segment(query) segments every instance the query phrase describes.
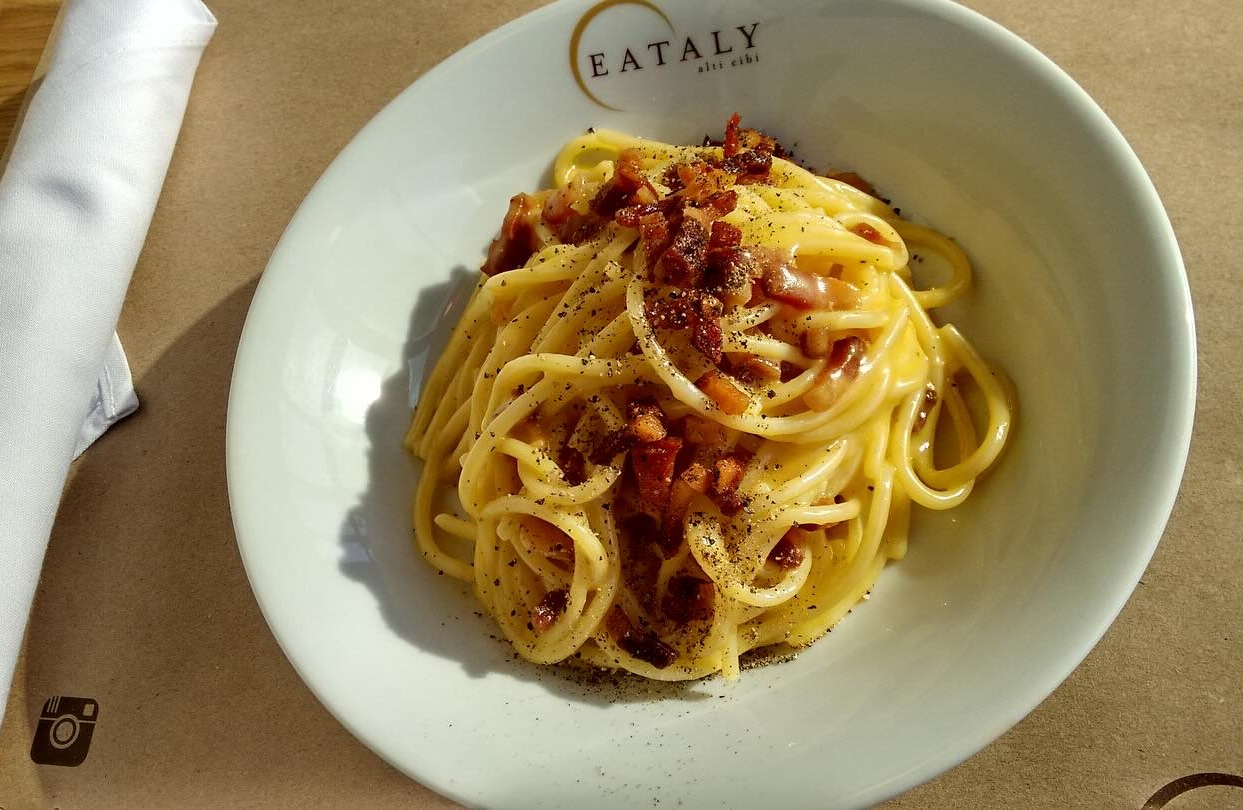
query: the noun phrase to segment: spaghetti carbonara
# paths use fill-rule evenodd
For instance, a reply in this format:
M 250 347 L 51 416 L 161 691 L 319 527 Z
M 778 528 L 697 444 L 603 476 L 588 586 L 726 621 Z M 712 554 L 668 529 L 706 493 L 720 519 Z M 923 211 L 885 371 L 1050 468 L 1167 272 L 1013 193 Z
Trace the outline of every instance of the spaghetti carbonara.
M 934 323 L 928 311 L 959 298 L 972 283 L 969 262 L 952 240 L 902 218 L 854 174 L 819 176 L 792 162 L 773 138 L 740 126 L 734 115 L 722 142 L 683 147 L 596 129 L 568 143 L 555 160 L 553 189 L 514 196 L 469 304 L 422 392 L 405 444 L 424 464 L 412 511 L 419 550 L 433 567 L 467 582 L 519 654 L 537 663 L 578 662 L 669 681 L 738 674 L 743 653 L 773 645 L 804 646 L 828 632 L 869 590 L 885 563 L 905 555 L 911 504 L 943 511 L 961 503 L 1004 448 L 1012 423 L 1009 390 L 953 325 Z M 935 285 L 916 284 L 911 264 L 926 258 L 943 266 Z

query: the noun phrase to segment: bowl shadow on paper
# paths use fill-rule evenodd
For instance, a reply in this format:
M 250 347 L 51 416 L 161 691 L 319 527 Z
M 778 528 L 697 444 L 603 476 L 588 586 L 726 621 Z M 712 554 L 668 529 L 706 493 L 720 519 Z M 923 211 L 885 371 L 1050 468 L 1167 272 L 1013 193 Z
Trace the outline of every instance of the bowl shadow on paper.
M 583 672 L 570 667 L 542 667 L 520 658 L 474 597 L 470 585 L 440 573 L 424 561 L 416 549 L 411 522 L 411 502 L 422 463 L 407 454 L 402 443 L 412 415 L 411 379 L 430 372 L 443 350 L 455 322 L 471 293 L 477 273 L 458 266 L 445 283 L 423 289 L 411 314 L 403 355 L 407 367 L 383 381 L 378 397 L 366 412 L 365 429 L 368 451 L 368 482 L 358 502 L 347 514 L 340 529 L 341 572 L 371 589 L 385 622 L 403 640 L 426 653 L 459 662 L 463 671 L 475 679 L 499 675 L 535 683 L 566 700 L 596 705 L 675 698 L 694 700 L 712 697 L 685 685 L 656 682 L 625 674 Z
M 112 427 L 76 461 L 54 527 L 27 633 L 25 678 L 13 686 L 27 706 L 27 715 L 4 720 L 27 725 L 19 740 L 29 748 L 44 699 L 57 694 L 94 698 L 101 707 L 86 761 L 79 767 L 33 766 L 43 787 L 32 796 L 55 798 L 59 807 L 185 807 L 202 803 L 203 785 L 221 785 L 240 796 L 278 795 L 290 785 L 290 768 L 255 767 L 278 751 L 284 763 L 297 763 L 299 786 L 309 795 L 330 795 L 354 785 L 391 785 L 384 790 L 407 790 L 411 799 L 431 800 L 363 747 L 325 711 L 282 654 L 248 584 L 230 516 L 225 471 L 226 410 L 235 351 L 257 283 L 259 266 L 250 278 L 187 326 L 145 369 L 135 367 L 140 410 Z M 20 790 L 0 776 L 0 807 L 23 807 Z M 134 328 L 122 317 L 121 336 L 142 346 Z

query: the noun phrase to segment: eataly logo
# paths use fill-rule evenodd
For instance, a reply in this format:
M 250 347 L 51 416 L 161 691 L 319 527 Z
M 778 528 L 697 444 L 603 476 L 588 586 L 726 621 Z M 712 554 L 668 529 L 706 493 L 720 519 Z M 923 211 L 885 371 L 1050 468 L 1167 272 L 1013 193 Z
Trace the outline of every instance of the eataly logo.
M 576 25 L 570 40 L 569 57 L 572 73 L 581 91 L 597 105 L 616 111 L 620 109 L 602 101 L 590 88 L 588 81 L 608 76 L 617 76 L 689 63 L 700 73 L 754 64 L 759 61 L 755 39 L 760 23 L 754 22 L 684 34 L 676 30 L 666 14 L 649 0 L 602 0 L 587 11 Z M 619 6 L 635 6 L 652 12 L 664 22 L 670 32 L 668 36 L 653 37 L 650 41 L 624 44 L 612 49 L 582 53 L 582 38 L 591 22 L 608 10 Z

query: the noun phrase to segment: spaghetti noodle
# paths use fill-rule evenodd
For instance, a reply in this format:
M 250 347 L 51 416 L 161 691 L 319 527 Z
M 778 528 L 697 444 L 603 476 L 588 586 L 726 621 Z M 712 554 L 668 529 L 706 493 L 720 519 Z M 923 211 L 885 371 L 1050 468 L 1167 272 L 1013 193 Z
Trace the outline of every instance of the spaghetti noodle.
M 1012 426 L 1009 390 L 953 325 L 934 323 L 927 311 L 960 298 L 971 283 L 971 265 L 952 240 L 900 217 L 854 174 L 819 176 L 793 163 L 771 137 L 739 126 L 735 115 L 721 143 L 681 147 L 598 129 L 570 142 L 555 159 L 553 189 L 514 197 L 470 301 L 422 392 L 405 445 L 425 463 L 412 509 L 418 548 L 433 567 L 467 582 L 519 654 L 536 663 L 579 662 L 665 680 L 738 675 L 741 654 L 773 645 L 805 646 L 830 630 L 868 591 L 886 562 L 905 555 L 911 504 L 945 510 L 962 503 L 1002 451 Z M 942 259 L 945 281 L 932 287 L 914 284 L 911 250 Z

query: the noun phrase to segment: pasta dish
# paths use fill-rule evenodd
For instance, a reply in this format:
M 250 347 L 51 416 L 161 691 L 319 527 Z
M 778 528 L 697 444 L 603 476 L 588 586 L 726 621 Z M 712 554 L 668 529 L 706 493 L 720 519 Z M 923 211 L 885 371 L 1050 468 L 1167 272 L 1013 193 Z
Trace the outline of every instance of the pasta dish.
M 935 322 L 928 312 L 961 298 L 971 285 L 971 264 L 953 240 L 900 216 L 856 174 L 816 174 L 798 165 L 772 137 L 740 126 L 735 114 L 721 141 L 683 147 L 597 129 L 573 140 L 555 157 L 552 188 L 513 197 L 471 298 L 423 389 L 405 444 L 424 463 L 412 510 L 418 549 L 431 566 L 467 582 L 518 653 L 536 663 L 583 663 L 668 681 L 739 674 L 741 655 L 762 648 L 804 647 L 829 631 L 869 590 L 886 562 L 905 556 L 912 504 L 939 511 L 960 505 L 998 458 L 1012 428 L 1013 397 L 1005 378 L 986 364 L 953 324 Z

